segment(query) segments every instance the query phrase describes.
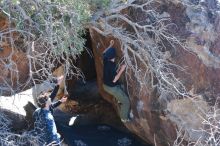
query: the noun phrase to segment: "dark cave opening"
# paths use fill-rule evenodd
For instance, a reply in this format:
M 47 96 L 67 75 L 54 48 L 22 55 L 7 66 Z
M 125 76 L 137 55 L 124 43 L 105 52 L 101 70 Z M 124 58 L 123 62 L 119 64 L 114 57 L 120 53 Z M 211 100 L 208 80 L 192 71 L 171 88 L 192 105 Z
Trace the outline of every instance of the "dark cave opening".
M 78 66 L 82 71 L 85 77 L 85 81 L 90 81 L 96 79 L 96 73 L 94 57 L 93 53 L 91 37 L 90 36 L 89 30 L 87 30 L 84 36 L 82 37 L 84 37 L 86 41 L 85 44 L 85 48 L 86 48 L 82 53 L 79 59 L 78 61 L 77 59 L 78 64 L 77 64 Z
M 86 33 L 82 37 L 86 40 L 85 44 L 85 48 L 84 50 L 76 61 L 76 67 L 78 67 L 80 69 L 84 76 L 84 78 L 79 78 L 67 79 L 66 83 L 67 87 L 68 95 L 69 93 L 70 98 L 76 100 L 76 99 L 80 99 L 80 100 L 84 99 L 88 100 L 88 97 L 94 99 L 100 99 L 100 95 L 99 95 L 97 86 L 96 81 L 97 74 L 96 73 L 95 63 L 94 58 L 92 46 L 92 43 L 89 30 L 86 30 Z

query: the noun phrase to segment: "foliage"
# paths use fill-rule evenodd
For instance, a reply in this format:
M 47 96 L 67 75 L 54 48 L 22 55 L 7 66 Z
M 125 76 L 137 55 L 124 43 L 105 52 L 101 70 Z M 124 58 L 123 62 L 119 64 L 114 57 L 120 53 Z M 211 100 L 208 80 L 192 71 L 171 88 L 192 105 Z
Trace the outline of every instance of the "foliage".
M 2 0 L 0 6 L 2 11 L 8 19 L 10 26 L 5 30 L 0 31 L 1 35 L 0 36 L 1 43 L 9 43 L 12 49 L 13 49 L 11 54 L 6 58 L 0 58 L 0 61 L 4 63 L 8 61 L 15 65 L 8 70 L 19 72 L 16 63 L 12 60 L 12 56 L 16 49 L 21 50 L 27 54 L 29 63 L 30 75 L 28 81 L 24 84 L 19 84 L 19 77 L 17 77 L 18 87 L 20 89 L 25 87 L 33 81 L 35 84 L 34 76 L 40 77 L 39 82 L 43 81 L 46 78 L 52 78 L 52 72 L 58 65 L 62 64 L 65 69 L 66 76 L 83 76 L 81 72 L 75 65 L 74 61 L 80 53 L 84 50 L 85 40 L 82 36 L 85 32 L 85 26 L 90 18 L 90 12 L 88 3 L 84 0 L 32 0 L 28 1 L 24 0 Z M 11 79 L 8 80 L 4 79 L 5 86 L 10 89 Z
M 74 55 L 78 54 L 83 50 L 84 40 L 80 37 L 84 32 L 83 24 L 87 23 L 89 16 L 89 11 L 86 11 L 88 6 L 81 1 L 62 0 L 46 1 L 30 1 L 28 2 L 23 0 L 11 1 L 6 0 L 2 2 L 2 6 L 3 10 L 7 13 L 11 21 L 15 22 L 17 31 L 23 32 L 24 38 L 34 40 L 42 38 L 47 43 L 53 52 L 54 50 L 54 55 L 59 55 L 63 53 L 71 54 L 73 52 Z
M 17 146 L 17 145 L 21 146 L 25 146 L 29 145 L 30 146 L 35 146 L 42 145 L 44 144 L 40 143 L 38 136 L 34 136 L 32 131 L 21 133 L 23 134 L 16 134 L 11 131 L 10 127 L 11 121 L 7 116 L 2 113 L 0 115 L 0 145 L 3 146 Z
M 88 2 L 90 5 L 91 10 L 94 11 L 98 10 L 99 9 L 106 9 L 110 4 L 110 0 L 88 0 Z

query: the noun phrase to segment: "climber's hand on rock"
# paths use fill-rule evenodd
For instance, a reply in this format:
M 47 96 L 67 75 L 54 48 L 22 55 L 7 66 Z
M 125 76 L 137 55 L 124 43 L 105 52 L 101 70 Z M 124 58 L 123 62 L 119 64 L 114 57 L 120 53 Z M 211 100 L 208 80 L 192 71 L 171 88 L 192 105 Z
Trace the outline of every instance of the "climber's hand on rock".
M 113 81 L 113 83 L 115 83 L 119 80 L 120 76 L 121 75 L 116 75 Z
M 110 46 L 113 46 L 114 44 L 114 40 L 111 40 L 110 42 Z
M 62 82 L 64 78 L 64 76 L 62 75 L 58 77 L 57 78 L 57 85 L 60 85 Z
M 67 99 L 67 96 L 63 96 L 60 100 L 61 103 L 62 101 L 62 103 L 67 101 L 68 97 Z

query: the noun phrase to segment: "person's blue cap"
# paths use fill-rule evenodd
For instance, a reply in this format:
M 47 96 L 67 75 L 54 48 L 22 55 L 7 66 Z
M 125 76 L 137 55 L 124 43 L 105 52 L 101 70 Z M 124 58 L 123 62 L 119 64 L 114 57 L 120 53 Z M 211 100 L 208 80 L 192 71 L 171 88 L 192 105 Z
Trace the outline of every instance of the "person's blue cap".
M 105 57 L 110 60 L 111 59 L 115 58 L 116 54 L 115 48 L 109 48 L 105 53 Z

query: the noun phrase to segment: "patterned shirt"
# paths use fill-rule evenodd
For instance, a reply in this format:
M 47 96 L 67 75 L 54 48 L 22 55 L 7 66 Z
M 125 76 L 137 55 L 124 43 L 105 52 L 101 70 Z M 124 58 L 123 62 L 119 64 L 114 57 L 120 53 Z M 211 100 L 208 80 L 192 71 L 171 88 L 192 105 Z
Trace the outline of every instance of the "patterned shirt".
M 35 131 L 38 135 L 40 137 L 41 143 L 48 144 L 54 141 L 56 142 L 56 144 L 60 143 L 60 136 L 57 130 L 54 118 L 52 114 L 53 114 L 54 107 L 55 108 L 61 104 L 61 102 L 59 101 L 56 102 L 50 105 L 49 110 L 41 108 L 36 109 L 33 115 L 33 116 L 35 120 L 34 127 L 35 127 Z M 59 86 L 57 85 L 54 89 L 50 96 L 51 100 L 53 100 L 58 92 Z

